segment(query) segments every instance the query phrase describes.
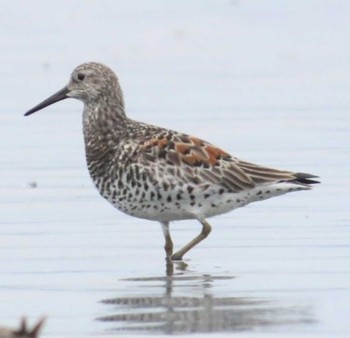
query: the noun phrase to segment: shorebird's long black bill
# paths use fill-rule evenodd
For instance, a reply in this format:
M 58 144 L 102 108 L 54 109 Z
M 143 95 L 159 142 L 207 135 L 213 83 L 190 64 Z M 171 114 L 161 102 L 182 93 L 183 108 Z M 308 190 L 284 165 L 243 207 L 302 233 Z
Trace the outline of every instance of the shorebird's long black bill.
M 67 87 L 67 86 L 62 89 L 39 104 L 34 107 L 24 114 L 24 116 L 27 116 L 48 106 L 54 103 L 65 99 L 68 98 L 67 94 L 69 93 L 69 89 Z

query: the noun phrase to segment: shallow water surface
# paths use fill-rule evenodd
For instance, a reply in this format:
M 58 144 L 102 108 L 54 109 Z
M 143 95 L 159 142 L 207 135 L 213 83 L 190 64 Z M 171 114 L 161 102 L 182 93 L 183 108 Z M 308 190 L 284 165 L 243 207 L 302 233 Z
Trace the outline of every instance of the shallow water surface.
M 229 276 L 193 275 L 186 275 L 131 279 L 126 280 L 138 282 L 138 287 L 145 290 L 145 295 L 105 299 L 103 303 L 110 305 L 115 313 L 99 318 L 100 321 L 113 322 L 112 331 L 162 333 L 170 334 L 194 332 L 198 333 L 219 332 L 230 332 L 261 329 L 307 323 L 312 323 L 313 319 L 308 306 L 297 304 L 278 303 L 270 299 L 255 297 L 238 297 L 216 296 L 213 288 L 215 284 L 222 287 L 225 285 L 224 281 L 228 281 L 234 278 Z M 151 295 L 148 290 L 150 287 L 163 289 L 165 293 L 158 295 Z
M 63 10 L 62 4 L 35 0 L 36 6 L 15 0 L 5 5 L 0 37 L 4 44 L 0 59 L 7 66 L 2 71 L 3 84 L 0 111 L 0 325 L 17 326 L 22 314 L 34 322 L 43 315 L 48 316 L 42 337 L 71 337 L 169 334 L 230 336 L 233 332 L 243 337 L 278 337 L 282 334 L 297 337 L 347 337 L 350 333 L 350 217 L 348 197 L 350 157 L 350 106 L 349 21 L 346 14 L 350 9 L 347 1 L 328 1 L 291 2 L 282 6 L 278 1 L 184 2 L 139 2 L 137 7 L 130 2 L 102 1 L 98 3 L 75 1 Z M 243 159 L 270 166 L 320 175 L 322 183 L 310 191 L 296 193 L 254 204 L 210 220 L 213 230 L 209 237 L 185 256 L 184 262 L 170 265 L 164 260 L 163 235 L 159 224 L 128 217 L 115 210 L 99 196 L 91 182 L 86 168 L 81 127 L 81 103 L 69 99 L 24 119 L 23 113 L 40 101 L 64 86 L 73 67 L 89 59 L 105 62 L 118 72 L 125 92 L 129 115 L 133 118 L 187 132 L 208 140 Z M 193 221 L 171 223 L 175 248 L 181 247 L 200 231 L 200 223 Z

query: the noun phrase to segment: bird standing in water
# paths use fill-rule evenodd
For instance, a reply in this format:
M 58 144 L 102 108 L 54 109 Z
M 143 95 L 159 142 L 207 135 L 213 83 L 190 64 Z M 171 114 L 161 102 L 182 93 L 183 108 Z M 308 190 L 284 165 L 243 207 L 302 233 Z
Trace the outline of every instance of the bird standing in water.
M 312 179 L 318 176 L 304 173 L 297 173 L 269 168 L 243 161 L 199 138 L 175 131 L 135 121 L 126 116 L 123 95 L 117 76 L 110 68 L 99 63 L 90 62 L 78 66 L 72 73 L 68 85 L 27 112 L 26 116 L 66 98 L 74 98 L 84 102 L 83 127 L 87 165 L 92 179 L 100 194 L 119 210 L 131 216 L 160 222 L 165 239 L 165 247 L 166 257 L 171 260 L 181 260 L 188 251 L 208 236 L 211 230 L 207 218 L 228 212 L 252 202 L 262 200 L 294 191 L 311 189 L 311 185 L 318 182 Z M 173 220 L 197 219 L 202 225 L 201 233 L 177 252 L 173 254 L 173 245 L 168 224 Z

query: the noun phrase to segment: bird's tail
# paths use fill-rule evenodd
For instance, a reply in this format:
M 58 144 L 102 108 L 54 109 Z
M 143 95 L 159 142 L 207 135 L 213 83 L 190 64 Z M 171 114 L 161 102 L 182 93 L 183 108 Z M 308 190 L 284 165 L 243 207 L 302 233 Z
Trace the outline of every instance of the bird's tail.
M 289 182 L 291 182 L 304 185 L 309 186 L 313 184 L 317 184 L 320 183 L 319 181 L 315 180 L 313 180 L 313 178 L 317 178 L 319 177 L 311 174 L 303 173 L 296 173 L 292 176 L 294 176 L 294 181 L 293 179 Z

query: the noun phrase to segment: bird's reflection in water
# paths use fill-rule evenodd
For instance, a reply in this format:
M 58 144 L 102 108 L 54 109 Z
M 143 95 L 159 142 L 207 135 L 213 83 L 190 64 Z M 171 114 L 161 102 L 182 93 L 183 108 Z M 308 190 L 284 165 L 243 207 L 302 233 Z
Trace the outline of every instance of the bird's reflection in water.
M 113 322 L 114 327 L 109 329 L 113 331 L 147 333 L 162 333 L 169 334 L 205 332 L 229 332 L 262 329 L 275 326 L 286 326 L 298 324 L 305 324 L 313 322 L 309 307 L 292 305 L 279 305 L 271 300 L 245 297 L 234 297 L 216 296 L 211 289 L 216 284 L 231 283 L 235 276 L 222 276 L 200 275 L 186 270 L 187 266 L 184 262 L 174 263 L 167 262 L 165 276 L 157 277 L 132 278 L 124 281 L 139 283 L 137 295 L 133 296 L 112 298 L 103 300 L 106 305 L 114 306 L 115 313 L 97 319 L 101 321 Z M 142 288 L 146 291 L 140 294 Z

